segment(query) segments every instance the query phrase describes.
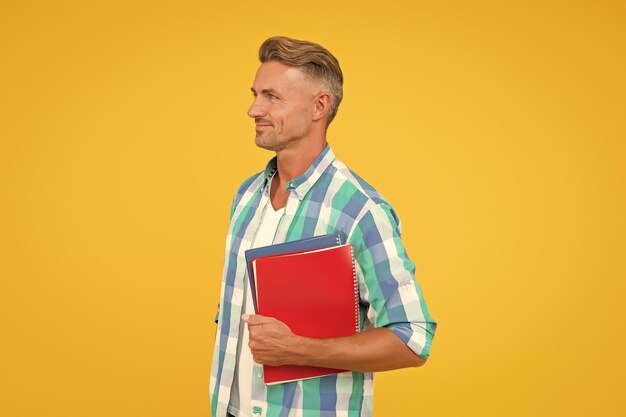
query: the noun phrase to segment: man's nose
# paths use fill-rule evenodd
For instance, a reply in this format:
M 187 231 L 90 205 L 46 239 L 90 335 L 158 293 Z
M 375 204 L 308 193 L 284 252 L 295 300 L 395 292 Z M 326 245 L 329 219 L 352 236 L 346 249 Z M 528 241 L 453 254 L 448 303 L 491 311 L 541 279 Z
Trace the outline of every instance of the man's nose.
M 247 113 L 249 117 L 253 118 L 258 117 L 262 117 L 264 114 L 264 110 L 263 112 L 262 106 L 260 106 L 258 102 L 258 98 L 255 98 Z

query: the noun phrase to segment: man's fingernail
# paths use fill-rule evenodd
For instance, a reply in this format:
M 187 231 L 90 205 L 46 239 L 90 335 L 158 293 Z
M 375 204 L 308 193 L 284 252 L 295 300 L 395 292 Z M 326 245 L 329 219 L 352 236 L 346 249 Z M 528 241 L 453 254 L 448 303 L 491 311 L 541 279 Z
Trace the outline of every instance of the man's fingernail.
M 244 314 L 240 317 L 245 321 L 248 320 L 250 316 L 248 314 Z

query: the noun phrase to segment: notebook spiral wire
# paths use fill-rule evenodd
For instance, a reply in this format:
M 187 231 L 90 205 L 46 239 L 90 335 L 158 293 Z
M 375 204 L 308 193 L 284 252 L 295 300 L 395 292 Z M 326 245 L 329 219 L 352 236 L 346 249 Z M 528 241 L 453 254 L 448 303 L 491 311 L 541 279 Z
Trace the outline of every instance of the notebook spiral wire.
M 350 244 L 351 253 L 352 261 L 352 266 L 354 282 L 354 286 L 355 308 L 356 312 L 355 319 L 355 332 L 357 333 L 359 332 L 360 324 L 359 326 L 360 320 L 359 297 L 359 290 L 358 279 L 356 269 L 356 263 L 354 255 L 354 247 Z

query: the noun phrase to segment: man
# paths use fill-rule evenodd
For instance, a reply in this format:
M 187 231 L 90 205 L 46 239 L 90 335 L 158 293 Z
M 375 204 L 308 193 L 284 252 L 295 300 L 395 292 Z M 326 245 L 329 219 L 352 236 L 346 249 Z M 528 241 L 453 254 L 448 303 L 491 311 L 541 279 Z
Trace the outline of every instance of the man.
M 430 316 L 418 285 L 414 278 L 414 265 L 408 257 L 400 238 L 400 222 L 393 209 L 372 187 L 336 159 L 326 139 L 326 129 L 335 116 L 342 97 L 342 72 L 335 57 L 318 44 L 276 36 L 265 41 L 259 51 L 260 65 L 251 89 L 255 98 L 247 114 L 255 121 L 257 146 L 277 153 L 263 171 L 245 180 L 237 191 L 232 205 L 216 338 L 210 385 L 213 417 L 304 416 L 372 416 L 373 372 L 422 365 L 428 356 L 436 325 Z M 359 287 L 361 331 L 353 336 L 325 339 L 306 338 L 293 334 L 286 325 L 275 319 L 254 314 L 246 270 L 244 251 L 251 248 L 335 232 L 344 232 L 354 249 Z M 263 383 L 263 365 L 308 365 L 351 370 L 335 375 L 269 386 Z

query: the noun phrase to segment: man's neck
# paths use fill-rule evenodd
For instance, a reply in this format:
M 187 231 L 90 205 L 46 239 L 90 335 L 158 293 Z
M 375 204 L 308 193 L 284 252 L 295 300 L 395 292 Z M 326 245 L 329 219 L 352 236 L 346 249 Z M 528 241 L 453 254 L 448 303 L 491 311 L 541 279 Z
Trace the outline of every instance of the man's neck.
M 301 175 L 309 168 L 315 159 L 322 151 L 325 147 L 327 143 L 325 139 L 313 143 L 297 144 L 300 145 L 277 152 L 277 167 L 278 171 L 272 182 L 270 197 L 273 208 L 277 210 L 285 206 L 288 196 L 288 192 L 285 187 L 288 182 Z
M 277 152 L 278 183 L 282 189 L 288 182 L 301 175 L 309 168 L 315 159 L 322 151 L 325 147 L 327 143 L 324 137 L 323 140 L 305 143 L 299 143 L 297 147 L 288 148 Z

